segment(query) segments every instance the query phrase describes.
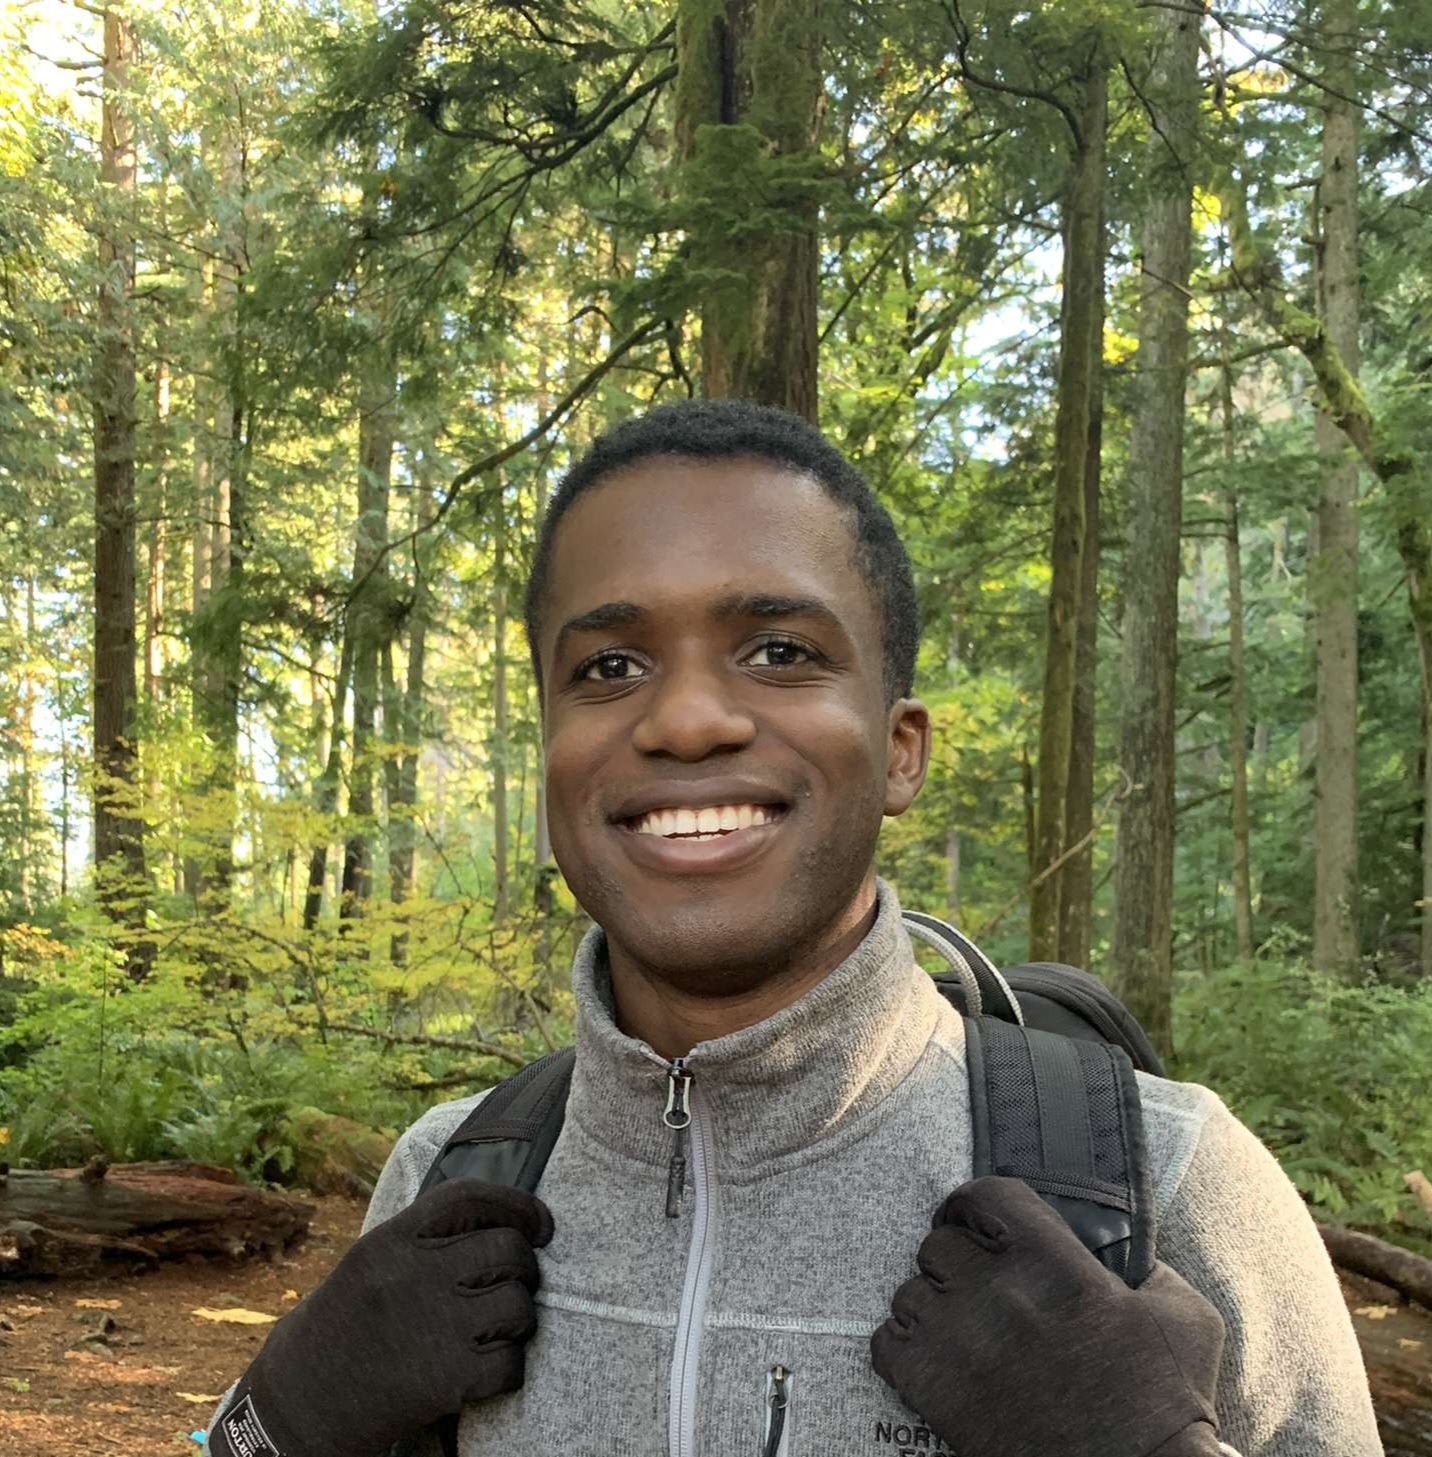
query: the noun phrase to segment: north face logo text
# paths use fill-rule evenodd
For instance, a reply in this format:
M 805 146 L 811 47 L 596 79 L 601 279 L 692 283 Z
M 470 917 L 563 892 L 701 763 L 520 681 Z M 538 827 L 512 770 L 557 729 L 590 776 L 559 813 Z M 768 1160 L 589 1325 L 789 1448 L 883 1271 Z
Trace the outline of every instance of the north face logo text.
M 953 1454 L 938 1435 L 926 1427 L 877 1421 L 875 1425 L 875 1442 L 896 1448 L 899 1457 L 918 1457 L 923 1452 Z
M 281 1457 L 279 1450 L 268 1436 L 257 1416 L 251 1397 L 247 1395 L 224 1415 L 219 1424 L 233 1457 Z

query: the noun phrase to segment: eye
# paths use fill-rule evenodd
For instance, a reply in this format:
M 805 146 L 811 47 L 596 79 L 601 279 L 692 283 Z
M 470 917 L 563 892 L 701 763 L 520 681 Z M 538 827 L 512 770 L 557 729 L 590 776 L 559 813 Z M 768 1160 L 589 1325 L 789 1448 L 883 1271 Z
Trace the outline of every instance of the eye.
M 617 683 L 628 681 L 636 676 L 635 669 L 639 666 L 628 653 L 607 651 L 588 659 L 579 666 L 574 675 L 574 681 Z
M 815 660 L 815 654 L 801 643 L 786 639 L 771 639 L 758 645 L 745 660 L 747 666 L 773 668 L 795 667 Z

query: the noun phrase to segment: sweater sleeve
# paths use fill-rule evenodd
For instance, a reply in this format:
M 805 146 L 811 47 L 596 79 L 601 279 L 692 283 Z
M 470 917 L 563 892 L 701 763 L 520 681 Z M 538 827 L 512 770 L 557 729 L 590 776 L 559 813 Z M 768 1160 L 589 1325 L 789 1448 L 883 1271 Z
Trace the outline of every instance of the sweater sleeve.
M 1382 1451 L 1360 1349 L 1333 1267 L 1303 1201 L 1267 1147 L 1210 1092 L 1211 1107 L 1191 1157 L 1162 1218 L 1158 1234 L 1159 1255 L 1212 1302 L 1224 1318 L 1228 1334 L 1220 1374 L 1217 1404 L 1221 1440 L 1245 1457 L 1381 1457 Z

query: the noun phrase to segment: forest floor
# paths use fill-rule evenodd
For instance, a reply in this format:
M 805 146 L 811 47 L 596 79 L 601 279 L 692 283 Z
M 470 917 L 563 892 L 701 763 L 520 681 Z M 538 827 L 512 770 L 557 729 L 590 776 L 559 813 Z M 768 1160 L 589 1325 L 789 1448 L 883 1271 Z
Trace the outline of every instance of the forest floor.
M 363 1205 L 340 1198 L 319 1198 L 311 1233 L 279 1260 L 238 1265 L 198 1260 L 161 1266 L 150 1273 L 60 1281 L 14 1281 L 0 1285 L 0 1457 L 94 1457 L 111 1449 L 131 1457 L 192 1457 L 199 1450 L 189 1434 L 205 1427 L 218 1397 L 266 1337 L 267 1325 L 210 1320 L 194 1312 L 255 1311 L 277 1316 L 320 1281 L 359 1232 Z M 1396 1302 L 1388 1290 L 1353 1276 L 1343 1286 L 1366 1359 L 1387 1457 L 1432 1457 L 1432 1315 Z

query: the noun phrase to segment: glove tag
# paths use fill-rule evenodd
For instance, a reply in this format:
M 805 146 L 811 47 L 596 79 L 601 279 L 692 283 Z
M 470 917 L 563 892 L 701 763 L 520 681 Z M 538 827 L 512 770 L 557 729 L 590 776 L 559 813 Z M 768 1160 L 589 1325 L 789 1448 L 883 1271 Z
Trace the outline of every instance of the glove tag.
M 284 1457 L 267 1433 L 256 1412 L 251 1396 L 247 1394 L 220 1418 L 219 1426 L 233 1457 Z

